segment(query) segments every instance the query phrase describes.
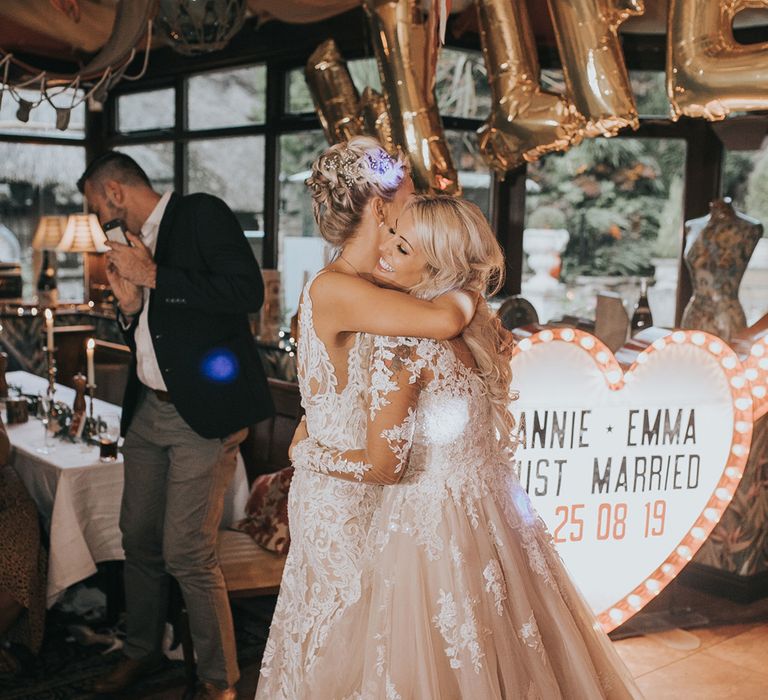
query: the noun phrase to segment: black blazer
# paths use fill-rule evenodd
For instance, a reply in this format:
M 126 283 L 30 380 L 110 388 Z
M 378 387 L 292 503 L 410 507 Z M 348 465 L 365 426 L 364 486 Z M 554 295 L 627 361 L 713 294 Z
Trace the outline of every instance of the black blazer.
M 221 438 L 272 415 L 274 410 L 265 375 L 249 325 L 247 313 L 258 311 L 263 302 L 264 288 L 260 270 L 236 217 L 222 200 L 206 194 L 195 194 L 183 197 L 172 194 L 159 227 L 154 258 L 157 265 L 156 287 L 149 295 L 148 324 L 159 366 L 172 401 L 179 413 L 195 432 L 206 438 Z M 122 412 L 122 432 L 127 433 L 140 396 L 141 386 L 137 374 L 134 336 L 138 322 L 138 314 L 124 335 L 132 350 L 132 359 Z

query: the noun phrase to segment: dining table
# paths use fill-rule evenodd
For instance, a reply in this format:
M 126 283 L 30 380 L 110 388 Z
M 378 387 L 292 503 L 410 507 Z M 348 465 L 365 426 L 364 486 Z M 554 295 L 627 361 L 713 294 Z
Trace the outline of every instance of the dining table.
M 120 452 L 114 461 L 101 462 L 99 444 L 45 435 L 42 420 L 30 415 L 27 422 L 6 426 L 11 445 L 11 463 L 36 504 L 49 540 L 47 587 L 47 604 L 49 608 L 59 601 L 66 589 L 96 573 L 97 563 L 124 560 L 119 521 L 124 478 L 124 463 Z M 235 474 L 225 497 L 222 527 L 227 526 L 243 514 L 248 496 L 248 483 L 242 458 L 239 454 Z M 6 379 L 11 391 L 18 390 L 24 395 L 46 397 L 49 384 L 47 379 L 24 371 L 6 373 Z M 121 407 L 93 398 L 93 417 L 119 416 Z M 55 383 L 54 400 L 72 406 L 75 396 L 74 389 Z

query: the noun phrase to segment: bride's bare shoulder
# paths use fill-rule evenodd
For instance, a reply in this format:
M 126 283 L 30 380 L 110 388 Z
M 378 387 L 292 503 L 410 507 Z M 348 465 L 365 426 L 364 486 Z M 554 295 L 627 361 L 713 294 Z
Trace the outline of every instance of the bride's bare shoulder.
M 351 299 L 350 295 L 363 293 L 376 286 L 371 283 L 359 277 L 328 269 L 316 277 L 311 286 L 310 290 L 313 302 L 322 304 L 333 303 L 345 303 Z

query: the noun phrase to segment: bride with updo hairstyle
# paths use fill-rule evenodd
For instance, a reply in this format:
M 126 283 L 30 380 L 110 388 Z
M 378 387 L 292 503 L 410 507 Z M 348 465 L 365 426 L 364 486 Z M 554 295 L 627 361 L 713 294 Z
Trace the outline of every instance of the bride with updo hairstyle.
M 335 247 L 342 247 L 358 229 L 366 206 L 372 197 L 379 197 L 383 202 L 391 203 L 400 189 L 406 195 L 412 192 L 412 187 L 402 185 L 408 177 L 407 165 L 400 154 L 391 157 L 372 137 L 356 137 L 348 142 L 331 146 L 312 164 L 312 172 L 305 182 L 312 196 L 314 217 L 323 238 Z
M 391 237 L 403 208 L 414 191 L 408 168 L 402 156 L 389 154 L 378 141 L 369 137 L 357 137 L 330 147 L 315 160 L 307 185 L 313 201 L 314 217 L 321 235 L 336 249 L 334 260 L 308 281 L 299 300 L 297 375 L 309 433 L 322 444 L 345 450 L 365 447 L 368 368 L 372 336 L 402 335 L 443 340 L 460 334 L 474 315 L 476 294 L 455 288 L 429 301 L 372 283 L 372 275 L 378 267 L 385 271 L 387 264 L 381 257 L 380 248 Z M 370 522 L 383 494 L 380 486 L 343 482 L 301 465 L 296 467 L 290 488 L 288 506 L 291 542 L 266 648 L 256 698 L 265 699 L 313 697 L 305 678 L 322 657 L 327 634 L 359 596 L 363 551 Z

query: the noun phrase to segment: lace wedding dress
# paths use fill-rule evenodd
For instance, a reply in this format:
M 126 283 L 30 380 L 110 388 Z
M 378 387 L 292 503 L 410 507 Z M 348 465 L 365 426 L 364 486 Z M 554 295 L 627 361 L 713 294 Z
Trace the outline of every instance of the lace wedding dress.
M 330 631 L 350 605 L 359 599 L 363 548 L 373 512 L 380 502 L 382 487 L 343 482 L 306 469 L 295 469 L 289 493 L 288 507 L 291 542 L 263 660 L 256 696 L 257 700 L 276 700 L 321 699 L 306 685 L 306 674 L 313 667 Z M 327 350 L 315 331 L 310 290 L 316 276 L 305 285 L 300 306 L 298 354 L 298 379 L 309 432 L 319 440 L 346 449 L 359 447 L 365 443 L 365 397 L 370 340 L 359 333 L 348 356 L 348 382 L 341 388 Z
M 450 345 L 429 340 L 375 338 L 371 359 L 367 449 L 330 449 L 339 443 L 332 434 L 323 439 L 312 433 L 294 449 L 296 467 L 347 479 L 393 483 L 403 471 L 400 482 L 384 487 L 381 505 L 371 522 L 361 596 L 325 636 L 308 679 L 315 699 L 449 700 L 454 699 L 621 700 L 641 697 L 631 677 L 565 571 L 542 521 L 535 513 L 495 436 L 489 403 L 477 374 L 460 361 Z

